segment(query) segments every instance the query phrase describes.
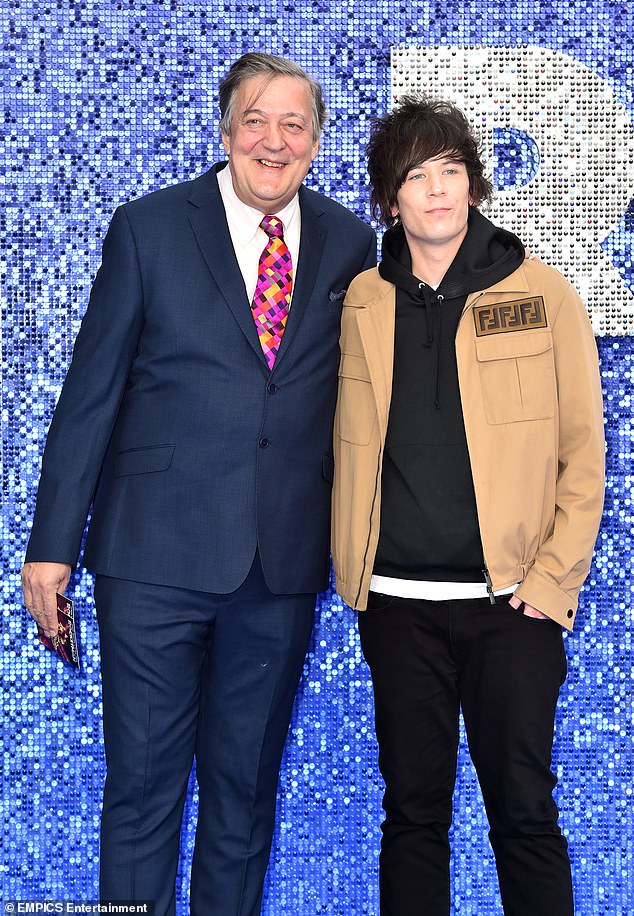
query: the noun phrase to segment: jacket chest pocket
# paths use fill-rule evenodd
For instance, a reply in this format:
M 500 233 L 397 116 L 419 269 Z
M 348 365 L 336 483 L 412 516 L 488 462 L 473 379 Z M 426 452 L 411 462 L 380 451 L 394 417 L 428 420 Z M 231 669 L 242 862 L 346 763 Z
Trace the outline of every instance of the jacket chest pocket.
M 356 445 L 367 445 L 370 441 L 372 431 L 377 420 L 375 399 L 365 359 L 358 355 L 342 353 L 339 371 L 338 416 L 338 433 L 343 440 Z
M 487 421 L 492 424 L 501 424 L 520 421 L 553 418 L 556 405 L 556 384 L 554 366 L 552 334 L 547 330 L 543 331 L 513 332 L 475 339 L 476 352 Z

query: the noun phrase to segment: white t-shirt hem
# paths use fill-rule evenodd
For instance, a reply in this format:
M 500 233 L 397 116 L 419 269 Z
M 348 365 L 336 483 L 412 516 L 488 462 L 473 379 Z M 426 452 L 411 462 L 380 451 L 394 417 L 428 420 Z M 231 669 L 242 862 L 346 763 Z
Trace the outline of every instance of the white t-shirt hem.
M 371 577 L 370 590 L 376 592 L 392 596 L 410 599 L 418 599 L 436 601 L 468 599 L 489 597 L 486 582 L 471 583 L 467 582 L 445 582 L 410 580 L 376 575 Z M 494 591 L 495 595 L 513 593 L 520 583 L 514 583 L 503 589 Z

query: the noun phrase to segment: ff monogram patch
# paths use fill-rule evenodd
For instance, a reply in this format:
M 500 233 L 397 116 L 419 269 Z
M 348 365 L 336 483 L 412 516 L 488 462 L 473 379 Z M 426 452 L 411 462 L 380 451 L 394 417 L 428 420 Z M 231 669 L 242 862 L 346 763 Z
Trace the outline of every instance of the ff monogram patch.
M 476 334 L 478 337 L 513 331 L 547 327 L 547 318 L 543 297 L 536 297 L 516 300 L 488 305 L 476 306 L 473 310 Z

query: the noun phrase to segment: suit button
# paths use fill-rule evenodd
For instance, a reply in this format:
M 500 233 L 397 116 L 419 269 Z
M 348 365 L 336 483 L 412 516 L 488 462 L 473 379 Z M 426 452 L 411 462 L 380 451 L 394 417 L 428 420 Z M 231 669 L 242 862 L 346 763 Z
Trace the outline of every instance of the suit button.
M 266 448 L 269 446 L 270 442 L 267 438 L 261 438 L 259 442 L 260 449 L 261 448 Z
M 567 613 L 567 617 L 570 618 L 572 618 L 574 613 L 572 609 L 568 609 Z
M 267 387 L 268 392 L 271 394 L 275 394 L 277 390 L 277 386 L 273 383 L 270 383 Z

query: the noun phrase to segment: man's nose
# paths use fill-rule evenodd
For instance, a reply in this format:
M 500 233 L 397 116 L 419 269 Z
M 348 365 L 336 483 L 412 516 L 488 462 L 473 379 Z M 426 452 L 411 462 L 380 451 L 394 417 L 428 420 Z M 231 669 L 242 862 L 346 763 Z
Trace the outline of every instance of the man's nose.
M 268 149 L 277 150 L 281 149 L 285 144 L 284 137 L 279 125 L 274 123 L 269 122 L 267 125 L 263 140 Z

